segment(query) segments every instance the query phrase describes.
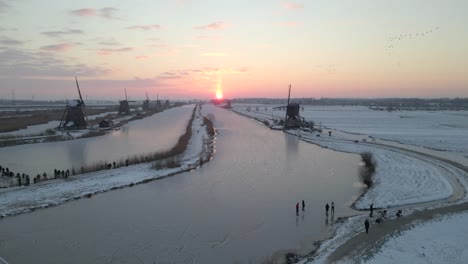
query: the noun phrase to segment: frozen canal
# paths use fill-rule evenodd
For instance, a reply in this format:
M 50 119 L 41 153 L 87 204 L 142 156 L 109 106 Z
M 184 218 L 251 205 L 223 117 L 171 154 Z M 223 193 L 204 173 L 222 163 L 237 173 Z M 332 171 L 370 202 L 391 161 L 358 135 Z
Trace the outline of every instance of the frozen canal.
M 146 184 L 96 195 L 89 199 L 78 200 L 55 207 L 36 211 L 0 220 L 0 256 L 12 263 L 250 263 L 258 263 L 269 258 L 276 252 L 293 249 L 303 252 L 311 249 L 313 241 L 326 237 L 327 227 L 332 219 L 325 217 L 325 203 L 334 201 L 336 205 L 335 218 L 350 214 L 349 204 L 360 192 L 357 173 L 360 160 L 359 156 L 335 152 L 300 141 L 279 131 L 271 131 L 256 122 L 227 111 L 209 106 L 204 106 L 204 113 L 213 112 L 219 132 L 214 159 L 197 170 Z M 296 217 L 295 204 L 304 198 L 307 209 Z
M 53 169 L 67 170 L 73 167 L 78 170 L 83 165 L 90 165 L 94 162 L 105 161 L 111 162 L 124 159 L 130 156 L 153 152 L 166 150 L 174 146 L 180 136 L 184 132 L 193 109 L 193 105 L 189 106 L 173 108 L 146 118 L 134 121 L 122 126 L 120 130 L 113 131 L 103 136 L 66 141 L 45 143 L 31 144 L 0 148 L 0 165 L 8 167 L 11 171 L 22 173 L 26 173 L 32 176 L 45 172 L 49 175 L 53 175 Z

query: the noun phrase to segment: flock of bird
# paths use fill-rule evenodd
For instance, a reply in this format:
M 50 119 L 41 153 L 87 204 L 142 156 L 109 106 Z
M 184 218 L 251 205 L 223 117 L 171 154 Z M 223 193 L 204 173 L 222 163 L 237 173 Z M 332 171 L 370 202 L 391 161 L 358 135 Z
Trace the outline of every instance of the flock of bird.
M 397 48 L 401 41 L 419 38 L 423 38 L 428 36 L 433 33 L 439 30 L 439 26 L 436 26 L 426 31 L 413 33 L 403 34 L 396 35 L 389 38 L 387 42 L 386 51 L 387 55 L 391 57 L 395 57 L 396 61 L 396 65 L 401 68 L 401 62 L 400 57 L 396 51 Z
M 335 74 L 336 72 L 336 65 L 334 64 L 319 64 L 321 65 L 316 65 L 316 69 L 317 67 L 322 73 L 329 74 Z

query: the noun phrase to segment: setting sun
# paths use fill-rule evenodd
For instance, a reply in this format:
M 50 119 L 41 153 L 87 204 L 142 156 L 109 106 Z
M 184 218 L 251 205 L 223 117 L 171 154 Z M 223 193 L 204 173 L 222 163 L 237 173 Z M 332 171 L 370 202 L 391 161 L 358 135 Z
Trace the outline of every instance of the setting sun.
M 222 100 L 223 96 L 221 89 L 218 88 L 216 92 L 216 99 L 220 100 L 221 98 Z

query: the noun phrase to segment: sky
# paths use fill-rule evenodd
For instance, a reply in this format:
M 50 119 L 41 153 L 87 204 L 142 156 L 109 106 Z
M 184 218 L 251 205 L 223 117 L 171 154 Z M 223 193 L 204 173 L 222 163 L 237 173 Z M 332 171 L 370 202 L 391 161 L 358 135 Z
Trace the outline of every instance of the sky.
M 0 0 L 0 99 L 75 99 L 77 94 L 74 78 L 78 78 L 82 94 L 88 99 L 123 99 L 127 90 L 128 99 L 138 100 L 146 98 L 146 92 L 151 99 L 211 99 L 222 94 L 224 98 L 238 98 L 255 97 L 281 98 L 287 96 L 288 86 L 292 85 L 292 97 L 336 98 L 417 97 L 423 98 L 444 97 L 468 97 L 468 0 L 312 0 L 294 1 L 238 0 L 234 1 L 204 0 L 105 1 L 35 0 Z

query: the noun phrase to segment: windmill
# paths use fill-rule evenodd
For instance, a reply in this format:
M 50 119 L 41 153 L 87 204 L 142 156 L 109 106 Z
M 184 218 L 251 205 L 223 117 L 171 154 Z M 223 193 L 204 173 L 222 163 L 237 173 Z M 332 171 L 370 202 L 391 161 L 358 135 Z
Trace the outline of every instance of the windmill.
M 288 100 L 286 108 L 286 112 L 284 125 L 284 129 L 295 128 L 300 128 L 303 122 L 303 118 L 299 116 L 300 105 L 297 103 L 290 103 L 291 84 L 290 86 L 289 84 L 289 89 Z
M 157 93 L 157 98 L 156 105 L 157 109 L 161 109 L 162 108 L 161 101 L 160 102 L 159 97 Z
M 150 102 L 147 91 L 146 94 L 146 100 L 143 101 L 143 107 L 142 105 L 143 110 L 148 111 L 150 107 Z
M 82 98 L 81 92 L 79 86 L 76 76 L 75 75 L 75 79 L 79 97 L 80 98 L 76 100 L 72 100 L 73 104 L 68 103 L 65 109 L 60 123 L 58 128 L 67 129 L 73 129 L 78 130 L 87 128 L 87 124 L 85 110 L 85 104 Z
M 126 90 L 124 87 L 125 96 L 125 100 L 119 101 L 119 109 L 118 114 L 126 114 L 126 115 L 130 114 L 130 110 L 129 103 L 127 96 Z

